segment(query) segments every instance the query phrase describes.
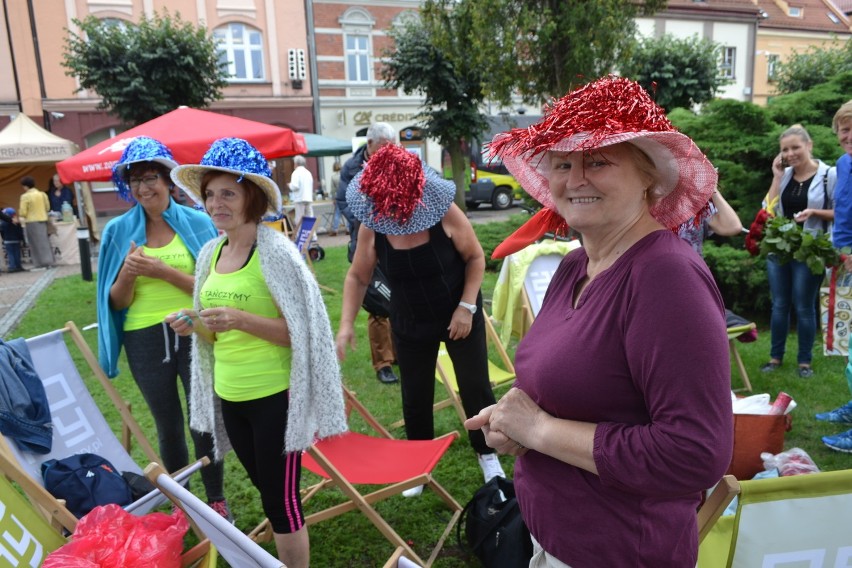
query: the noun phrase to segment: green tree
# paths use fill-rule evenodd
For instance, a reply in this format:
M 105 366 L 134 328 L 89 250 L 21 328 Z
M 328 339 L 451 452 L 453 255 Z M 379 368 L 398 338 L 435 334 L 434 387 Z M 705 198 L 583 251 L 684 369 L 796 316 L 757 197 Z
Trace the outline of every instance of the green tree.
M 720 76 L 718 70 L 718 60 L 721 46 L 711 40 L 694 36 L 690 38 L 680 39 L 667 34 L 657 38 L 646 38 L 639 42 L 631 57 L 621 63 L 620 74 L 640 83 L 648 92 L 653 94 L 657 103 L 665 109 L 669 110 L 679 107 L 690 108 L 694 105 L 712 100 L 719 89 L 729 81 Z
M 81 30 L 80 34 L 69 31 L 66 39 L 62 65 L 67 69 L 66 74 L 79 80 L 81 89 L 91 89 L 103 98 L 98 106 L 117 116 L 125 123 L 135 125 L 157 117 L 182 105 L 198 108 L 208 107 L 211 102 L 222 98 L 221 91 L 227 84 L 224 66 L 219 57 L 218 44 L 204 27 L 197 27 L 165 12 L 162 16 L 155 13 L 152 19 L 144 15 L 138 25 L 123 26 L 106 24 L 93 16 L 73 21 Z
M 447 150 L 450 156 L 456 191 L 456 203 L 464 210 L 465 177 L 467 158 L 463 151 L 464 144 L 485 129 L 487 125 L 480 109 L 484 99 L 482 73 L 460 57 L 466 47 L 470 24 L 470 13 L 462 9 L 456 11 L 435 11 L 424 14 L 423 18 L 409 20 L 390 31 L 395 46 L 385 52 L 386 61 L 381 73 L 389 89 L 400 89 L 407 94 L 420 93 L 425 99 L 417 118 L 428 135 L 438 140 Z M 443 35 L 446 42 L 439 48 L 435 38 Z
M 487 79 L 487 96 L 508 106 L 514 95 L 519 94 L 528 102 L 541 103 L 563 95 L 573 87 L 609 73 L 628 59 L 635 44 L 636 16 L 652 14 L 666 5 L 665 0 L 648 0 L 640 3 L 628 0 L 455 0 L 433 0 L 435 7 L 446 10 L 467 9 L 471 14 L 471 34 L 465 38 L 469 46 L 460 56 L 484 72 Z
M 852 70 L 852 41 L 842 42 L 838 40 L 826 46 L 812 46 L 803 52 L 794 51 L 790 58 L 778 63 L 775 79 L 776 90 L 780 94 L 788 94 L 807 90 L 814 86 L 828 81 L 831 77 L 843 72 Z
M 830 77 L 824 81 L 806 90 L 773 97 L 766 106 L 770 118 L 780 125 L 787 126 L 797 123 L 808 125 L 821 125 L 826 128 L 830 128 L 833 117 L 839 107 L 852 97 L 852 68 Z M 828 153 L 817 153 L 820 148 L 815 147 L 814 154 L 819 157 L 835 155 L 840 151 L 837 145 L 837 141 L 832 133 L 832 151 Z

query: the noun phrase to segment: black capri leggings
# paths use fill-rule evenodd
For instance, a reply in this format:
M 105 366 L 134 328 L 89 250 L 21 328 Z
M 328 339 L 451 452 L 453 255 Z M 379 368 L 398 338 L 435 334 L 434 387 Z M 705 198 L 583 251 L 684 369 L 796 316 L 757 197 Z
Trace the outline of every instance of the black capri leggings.
M 272 526 L 275 533 L 287 534 L 299 531 L 305 523 L 299 489 L 301 474 L 301 452 L 284 453 L 284 436 L 286 431 L 290 391 L 286 390 L 279 393 L 255 400 L 236 402 L 222 400 L 221 405 L 224 424 L 230 441 L 238 458 L 246 470 L 250 479 L 260 493 L 263 509 Z

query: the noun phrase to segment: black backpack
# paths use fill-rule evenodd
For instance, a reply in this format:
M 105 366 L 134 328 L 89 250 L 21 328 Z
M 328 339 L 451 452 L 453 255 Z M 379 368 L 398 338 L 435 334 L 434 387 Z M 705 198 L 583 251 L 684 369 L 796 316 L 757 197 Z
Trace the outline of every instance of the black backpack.
M 129 505 L 133 501 L 130 485 L 109 461 L 95 454 L 84 453 L 57 460 L 46 460 L 41 466 L 45 487 L 55 497 L 65 500 L 67 509 L 79 519 L 98 505 L 115 504 L 122 506 Z
M 529 532 L 522 518 L 515 494 L 513 480 L 497 476 L 481 487 L 463 509 L 457 529 L 457 539 L 461 546 L 461 525 L 464 524 L 468 548 L 479 558 L 485 568 L 527 568 L 533 553 L 533 547 Z

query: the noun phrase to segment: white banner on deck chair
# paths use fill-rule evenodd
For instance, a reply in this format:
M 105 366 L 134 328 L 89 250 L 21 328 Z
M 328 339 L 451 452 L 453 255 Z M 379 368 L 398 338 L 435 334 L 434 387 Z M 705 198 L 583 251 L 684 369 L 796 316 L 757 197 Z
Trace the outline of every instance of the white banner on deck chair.
M 734 568 L 852 568 L 852 493 L 818 497 L 792 498 L 760 503 L 749 503 L 741 507 L 738 534 L 730 565 Z

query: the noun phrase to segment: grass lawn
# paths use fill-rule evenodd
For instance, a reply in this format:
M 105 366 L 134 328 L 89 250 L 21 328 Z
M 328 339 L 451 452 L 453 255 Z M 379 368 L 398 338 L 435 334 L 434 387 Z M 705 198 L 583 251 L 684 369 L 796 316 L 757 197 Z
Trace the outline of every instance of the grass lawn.
M 822 357 L 821 344 L 815 347 L 814 378 L 806 380 L 797 378 L 795 365 L 789 362 L 772 374 L 761 374 L 758 368 L 769 359 L 769 331 L 762 324 L 757 342 L 738 345 L 756 394 L 767 392 L 774 398 L 780 390 L 789 393 L 799 405 L 793 412 L 793 430 L 787 433 L 786 447 L 799 447 L 807 451 L 823 471 L 852 468 L 852 455 L 834 452 L 824 447 L 819 437 L 846 430 L 842 425 L 820 423 L 813 419 L 814 413 L 833 408 L 848 401 L 850 396 L 843 373 L 845 360 L 839 357 Z M 362 513 L 351 512 L 311 527 L 312 565 L 322 567 L 380 567 L 394 550 Z M 60 327 L 71 319 L 81 328 L 96 321 L 94 283 L 72 276 L 57 281 L 44 292 L 10 337 L 31 336 Z M 383 424 L 390 424 L 401 418 L 400 386 L 380 384 L 372 370 L 366 328 L 366 313 L 362 310 L 359 316 L 357 351 L 349 353 L 343 365 L 344 382 Z M 428 555 L 450 515 L 437 499 L 427 492 L 419 499 L 393 498 L 378 506 L 379 513 L 422 555 Z M 463 506 L 482 483 L 482 476 L 467 437 L 454 411 L 448 408 L 435 414 L 436 435 L 458 430 L 462 438 L 453 444 L 434 472 L 436 478 Z M 225 491 L 239 528 L 247 532 L 262 520 L 259 497 L 232 453 L 226 460 Z M 313 263 L 319 282 L 339 293 L 323 292 L 333 327 L 339 319 L 343 278 L 349 266 L 343 246 L 326 249 L 326 259 Z M 157 442 L 153 422 L 122 356 L 121 373 L 114 383 L 124 397 L 132 403 L 137 417 L 150 440 Z M 477 566 L 479 562 L 456 545 L 455 536 L 450 536 L 435 566 L 441 568 Z M 486 301 L 490 300 L 497 277 L 496 272 L 487 272 L 483 286 Z M 334 494 L 329 498 L 317 497 L 306 506 L 307 514 L 335 501 Z M 97 401 L 113 424 L 119 421 L 104 395 Z M 486 232 L 500 232 L 495 225 L 475 226 L 481 239 Z M 97 343 L 95 330 L 83 333 L 95 352 Z M 504 457 L 500 459 L 509 475 L 512 471 L 512 458 Z M 787 354 L 796 354 L 795 335 L 791 335 Z M 732 378 L 735 388 L 742 385 L 735 369 Z M 198 481 L 191 487 L 203 497 L 203 489 Z M 304 473 L 303 484 L 315 481 L 310 474 Z M 134 454 L 143 465 L 145 461 L 138 449 Z M 78 369 L 86 369 L 82 358 L 77 359 Z M 398 437 L 405 436 L 401 428 L 391 432 Z M 353 428 L 366 431 L 364 425 L 355 423 Z M 444 393 L 436 382 L 436 397 Z M 267 549 L 274 554 L 274 547 L 268 543 Z M 94 387 L 97 383 L 91 378 L 88 385 Z

